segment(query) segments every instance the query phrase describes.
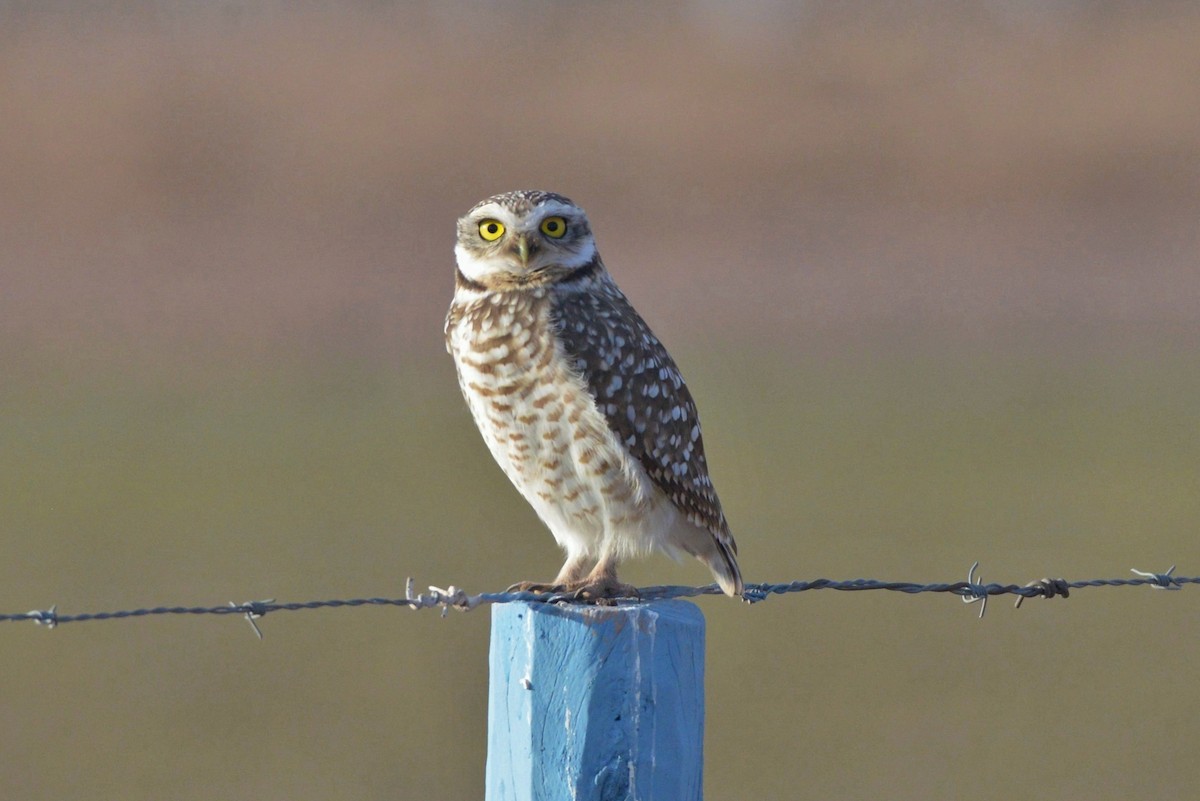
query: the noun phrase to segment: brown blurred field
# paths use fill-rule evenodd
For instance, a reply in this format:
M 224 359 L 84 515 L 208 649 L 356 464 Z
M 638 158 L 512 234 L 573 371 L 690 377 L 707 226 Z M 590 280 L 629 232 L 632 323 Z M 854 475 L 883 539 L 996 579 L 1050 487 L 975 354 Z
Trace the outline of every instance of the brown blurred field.
M 1200 508 L 1200 15 L 1191 4 L 1086 3 L 742 4 L 352 4 L 6 3 L 0 18 L 0 612 L 58 605 L 63 614 L 141 606 L 403 594 L 404 578 L 483 591 L 552 574 L 559 559 L 552 541 L 489 459 L 459 397 L 440 331 L 451 290 L 453 219 L 485 194 L 520 187 L 554 188 L 587 207 L 609 268 L 677 357 L 700 403 L 712 466 L 752 582 L 824 577 L 953 582 L 978 558 L 985 581 L 1126 576 L 1129 567 L 1197 575 Z M 1200 780 L 1195 588 L 1172 592 L 1091 589 L 1015 611 L 996 598 L 984 620 L 947 597 L 808 593 L 748 607 L 709 598 L 707 798 L 1186 797 Z M 262 643 L 236 618 L 169 618 L 0 629 L 0 799 L 481 798 L 485 733 L 487 612 L 452 617 L 371 609 L 269 615 Z M 656 559 L 628 567 L 636 583 L 708 581 L 700 566 Z

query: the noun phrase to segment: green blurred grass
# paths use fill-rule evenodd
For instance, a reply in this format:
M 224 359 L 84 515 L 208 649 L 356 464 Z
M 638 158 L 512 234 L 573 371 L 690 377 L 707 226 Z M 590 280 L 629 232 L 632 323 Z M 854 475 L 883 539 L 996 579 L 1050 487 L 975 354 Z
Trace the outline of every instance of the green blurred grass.
M 405 577 L 479 591 L 553 574 L 559 557 L 551 539 L 492 464 L 459 398 L 448 361 L 396 369 L 283 361 L 270 369 L 30 373 L 4 387 L 0 458 L 3 608 L 11 612 L 58 603 L 64 612 L 163 604 L 401 594 Z M 1129 566 L 1159 570 L 1195 554 L 1200 372 L 1192 353 L 1144 347 L 1105 352 L 1033 345 L 1003 349 L 863 346 L 780 358 L 761 351 L 678 354 L 701 407 L 713 472 L 738 536 L 749 581 L 858 576 L 924 581 L 958 580 L 977 558 L 988 581 L 1122 576 Z M 984 623 L 949 598 L 819 593 L 775 599 L 754 609 L 716 599 L 702 601 L 709 623 L 707 787 L 711 798 L 843 794 L 925 799 L 983 785 L 990 797 L 1038 791 L 1101 798 L 1188 788 L 1197 775 L 1182 751 L 1199 733 L 1194 643 L 1174 639 L 1187 626 L 1190 594 L 1130 590 L 1079 591 L 1069 602 L 1037 602 L 1015 614 L 997 599 Z M 0 777 L 0 797 L 480 797 L 486 698 L 487 612 L 451 617 L 370 609 L 271 615 L 261 645 L 240 620 L 180 618 L 70 625 L 50 633 L 15 624 L 4 631 L 0 749 L 11 766 Z M 657 558 L 629 566 L 625 577 L 638 583 L 708 581 L 701 567 Z

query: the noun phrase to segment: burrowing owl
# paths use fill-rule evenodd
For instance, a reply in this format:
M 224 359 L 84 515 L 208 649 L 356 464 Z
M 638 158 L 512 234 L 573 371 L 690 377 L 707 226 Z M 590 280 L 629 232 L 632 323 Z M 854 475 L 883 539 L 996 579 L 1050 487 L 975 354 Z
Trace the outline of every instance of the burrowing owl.
M 743 589 L 734 541 L 708 473 L 696 407 L 672 358 L 616 285 L 600 259 L 585 211 L 563 196 L 543 191 L 515 191 L 483 200 L 457 222 L 456 287 L 445 325 L 447 348 L 453 356 L 461 389 L 494 459 L 548 527 L 568 556 L 553 583 L 521 582 L 520 589 L 575 592 L 586 597 L 625 595 L 633 589 L 617 582 L 616 567 L 626 557 L 659 549 L 671 555 L 692 554 L 709 567 L 725 593 L 738 597 Z

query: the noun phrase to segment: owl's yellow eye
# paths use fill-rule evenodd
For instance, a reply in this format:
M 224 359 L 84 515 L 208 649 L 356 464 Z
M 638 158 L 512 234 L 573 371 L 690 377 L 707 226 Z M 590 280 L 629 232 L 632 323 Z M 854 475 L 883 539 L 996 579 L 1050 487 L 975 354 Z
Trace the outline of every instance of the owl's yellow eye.
M 500 238 L 505 232 L 505 226 L 499 221 L 492 219 L 486 219 L 479 223 L 479 233 L 482 238 L 487 241 L 494 241 Z
M 555 239 L 563 237 L 565 235 L 567 228 L 566 220 L 560 216 L 551 216 L 542 221 L 540 227 L 541 232 L 547 236 Z

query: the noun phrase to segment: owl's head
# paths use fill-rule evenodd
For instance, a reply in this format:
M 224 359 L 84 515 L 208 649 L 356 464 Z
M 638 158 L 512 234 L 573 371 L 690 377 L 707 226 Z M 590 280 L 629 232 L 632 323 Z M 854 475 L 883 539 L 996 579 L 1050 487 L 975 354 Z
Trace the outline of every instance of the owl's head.
M 493 196 L 480 202 L 458 221 L 455 253 L 459 269 L 465 278 L 488 287 L 509 287 L 553 282 L 591 264 L 596 258 L 596 248 L 587 218 L 583 210 L 564 196 L 538 190 L 521 190 Z

